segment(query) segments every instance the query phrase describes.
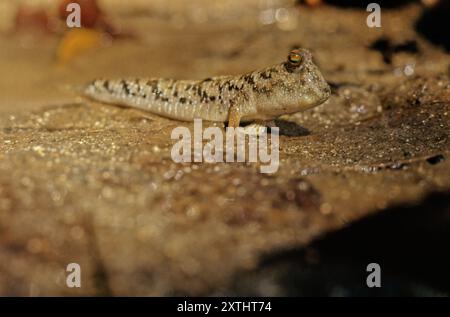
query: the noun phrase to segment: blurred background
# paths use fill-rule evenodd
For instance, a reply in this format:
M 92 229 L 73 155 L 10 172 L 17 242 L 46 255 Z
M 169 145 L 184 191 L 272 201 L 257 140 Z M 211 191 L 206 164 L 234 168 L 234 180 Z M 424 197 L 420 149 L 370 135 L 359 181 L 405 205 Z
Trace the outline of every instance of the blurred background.
M 449 2 L 440 0 L 381 1 L 381 27 L 368 28 L 366 7 L 372 1 L 206 0 L 70 0 L 0 0 L 0 261 L 0 295 L 260 295 L 265 296 L 310 295 L 340 296 L 377 295 L 448 296 L 450 291 L 449 258 L 445 242 L 449 240 L 450 140 L 449 38 L 448 33 Z M 170 131 L 181 123 L 133 110 L 85 101 L 71 89 L 97 78 L 152 77 L 195 79 L 228 74 L 240 74 L 281 62 L 292 47 L 307 47 L 333 90 L 327 103 L 303 113 L 285 116 L 277 122 L 281 129 L 280 172 L 271 176 L 259 174 L 257 167 L 249 164 L 175 164 L 170 158 Z M 73 262 L 81 264 L 84 284 L 79 290 L 65 287 L 66 265 Z M 366 265 L 372 262 L 381 264 L 383 288 L 366 288 Z M 67 27 L 67 5 L 74 1 L 81 6 L 81 28 Z

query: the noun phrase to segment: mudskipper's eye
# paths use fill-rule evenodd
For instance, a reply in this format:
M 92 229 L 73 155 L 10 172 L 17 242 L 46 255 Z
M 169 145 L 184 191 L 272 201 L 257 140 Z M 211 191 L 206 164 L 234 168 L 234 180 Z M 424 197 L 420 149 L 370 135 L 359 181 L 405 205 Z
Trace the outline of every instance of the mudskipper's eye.
M 288 61 L 294 66 L 299 66 L 302 60 L 302 56 L 299 50 L 292 50 L 289 55 L 288 57 Z

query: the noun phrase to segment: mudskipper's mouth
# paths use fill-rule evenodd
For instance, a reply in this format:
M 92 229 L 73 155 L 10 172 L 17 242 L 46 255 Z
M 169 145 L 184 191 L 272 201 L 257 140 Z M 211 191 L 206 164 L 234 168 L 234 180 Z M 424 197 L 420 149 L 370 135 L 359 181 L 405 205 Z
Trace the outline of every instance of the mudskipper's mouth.
M 330 86 L 326 83 L 323 83 L 325 84 L 321 87 L 320 88 L 318 94 L 317 92 L 318 104 L 321 104 L 328 100 L 331 94 L 331 90 Z

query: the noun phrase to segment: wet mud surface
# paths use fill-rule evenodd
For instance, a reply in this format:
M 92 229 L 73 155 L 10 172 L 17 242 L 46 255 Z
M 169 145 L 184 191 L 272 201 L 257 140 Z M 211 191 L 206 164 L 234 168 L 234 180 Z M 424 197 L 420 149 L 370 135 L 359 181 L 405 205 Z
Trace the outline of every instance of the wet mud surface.
M 262 7 L 249 0 L 247 11 L 224 0 L 227 19 L 217 14 L 218 4 L 201 3 L 203 10 L 186 9 L 184 1 L 165 6 L 137 1 L 136 11 L 115 1 L 104 7 L 116 25 L 136 33 L 133 38 L 118 39 L 101 48 L 81 55 L 65 66 L 56 67 L 54 52 L 58 44 L 58 35 L 19 33 L 0 37 L 0 147 L 0 295 L 294 295 L 446 295 L 450 294 L 447 253 L 450 181 L 450 109 L 449 56 L 444 46 L 425 37 L 415 28 L 425 9 L 415 2 L 383 10 L 383 28 L 368 29 L 364 9 L 325 5 L 313 8 L 281 1 L 277 7 Z M 238 74 L 282 61 L 290 48 L 297 45 L 310 49 L 334 93 L 325 104 L 305 112 L 281 117 L 276 123 L 280 128 L 280 166 L 277 174 L 261 174 L 258 165 L 250 163 L 175 163 L 171 158 L 171 130 L 180 125 L 193 129 L 192 123 L 182 123 L 135 110 L 87 101 L 64 89 L 68 85 L 78 85 L 99 77 L 149 77 L 200 78 L 223 74 Z M 365 288 L 365 266 L 372 261 L 386 266 L 386 288 L 377 291 Z M 66 288 L 66 264 L 74 262 L 82 265 L 82 288 Z M 284 18 L 271 21 L 271 14 L 281 7 Z M 409 263 L 410 270 L 402 270 Z

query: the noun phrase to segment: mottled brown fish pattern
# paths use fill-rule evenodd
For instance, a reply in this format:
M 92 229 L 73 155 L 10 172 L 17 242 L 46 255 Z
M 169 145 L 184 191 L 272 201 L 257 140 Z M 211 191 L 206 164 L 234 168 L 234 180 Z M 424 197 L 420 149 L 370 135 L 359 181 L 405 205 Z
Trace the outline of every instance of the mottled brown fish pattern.
M 326 101 L 330 94 L 330 89 L 318 68 L 313 62 L 309 51 L 302 49 L 296 49 L 289 53 L 287 61 L 261 70 L 252 72 L 239 76 L 224 76 L 208 78 L 203 80 L 181 80 L 154 78 L 144 79 L 121 79 L 113 80 L 97 79 L 87 86 L 84 91 L 84 95 L 97 101 L 137 108 L 166 117 L 183 121 L 191 121 L 198 118 L 210 121 L 229 122 L 229 126 L 238 126 L 240 121 L 258 121 L 271 120 L 281 115 L 302 111 L 320 104 Z

